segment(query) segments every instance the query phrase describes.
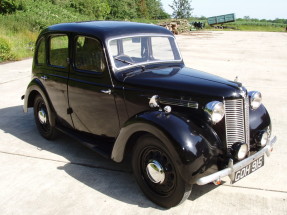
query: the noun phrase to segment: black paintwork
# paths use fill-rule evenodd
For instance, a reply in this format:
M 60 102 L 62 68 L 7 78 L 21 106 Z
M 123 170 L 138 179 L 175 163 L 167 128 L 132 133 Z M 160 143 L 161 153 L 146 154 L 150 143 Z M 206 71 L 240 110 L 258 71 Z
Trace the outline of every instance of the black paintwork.
M 78 34 L 87 35 L 92 35 L 98 38 L 99 40 L 104 42 L 111 38 L 117 37 L 134 35 L 135 34 L 140 35 L 149 34 L 147 35 L 154 34 L 158 34 L 173 35 L 171 32 L 164 28 L 151 24 L 135 23 L 131 22 L 113 21 L 91 21 L 89 22 L 83 22 L 69 23 L 57 24 L 49 27 L 41 33 L 44 34 L 54 32 L 70 32 Z
M 150 64 L 141 67 L 137 66 L 114 73 L 107 51 L 107 42 L 110 38 L 133 35 L 165 35 L 172 36 L 171 32 L 159 26 L 127 22 L 99 21 L 95 22 L 67 23 L 50 26 L 41 33 L 38 40 L 44 38 L 48 41 L 49 36 L 56 34 L 65 34 L 69 36 L 69 66 L 65 68 L 50 66 L 48 60 L 42 65 L 37 65 L 35 58 L 33 65 L 33 76 L 26 92 L 24 108 L 32 107 L 35 94 L 39 92 L 50 107 L 48 111 L 53 111 L 58 117 L 48 120 L 54 124 L 62 131 L 80 140 L 87 146 L 105 156 L 110 157 L 119 163 L 130 153 L 136 138 L 144 132 L 151 133 L 163 142 L 167 148 L 173 148 L 176 153 L 172 155 L 176 158 L 182 176 L 186 182 L 193 183 L 197 178 L 214 172 L 226 166 L 228 159 L 228 155 L 225 144 L 225 125 L 224 120 L 215 125 L 211 124 L 203 109 L 208 102 L 218 100 L 242 98 L 241 91 L 248 91 L 239 83 L 230 81 L 220 77 L 185 67 L 183 61 L 175 62 L 165 62 Z M 85 35 L 98 39 L 102 46 L 106 62 L 106 67 L 104 71 L 95 72 L 76 70 L 74 60 L 75 38 L 79 35 Z M 250 110 L 250 136 L 252 149 L 257 150 L 254 137 L 271 125 L 270 116 L 262 104 L 256 111 Z M 148 104 L 149 100 L 152 95 L 158 95 L 163 98 L 173 99 L 177 101 L 192 101 L 198 104 L 198 108 L 189 108 L 176 105 L 171 105 L 173 111 L 169 114 L 162 113 L 158 108 L 151 109 Z M 111 94 L 102 93 L 102 90 L 111 90 Z M 46 81 L 40 78 L 44 75 L 48 77 Z M 45 47 L 50 47 L 47 41 Z M 46 55 L 50 54 L 46 51 Z

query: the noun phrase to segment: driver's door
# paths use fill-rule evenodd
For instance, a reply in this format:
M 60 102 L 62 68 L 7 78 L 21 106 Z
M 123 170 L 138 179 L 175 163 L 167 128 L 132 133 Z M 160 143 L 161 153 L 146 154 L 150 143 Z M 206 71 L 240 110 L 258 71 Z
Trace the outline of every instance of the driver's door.
M 84 36 L 75 36 L 73 42 L 74 43 L 73 48 L 74 63 L 71 70 L 68 85 L 68 89 L 69 103 L 71 114 L 75 129 L 104 137 L 117 137 L 119 130 L 119 123 L 117 111 L 113 93 L 113 86 L 110 78 L 101 43 L 97 39 Z

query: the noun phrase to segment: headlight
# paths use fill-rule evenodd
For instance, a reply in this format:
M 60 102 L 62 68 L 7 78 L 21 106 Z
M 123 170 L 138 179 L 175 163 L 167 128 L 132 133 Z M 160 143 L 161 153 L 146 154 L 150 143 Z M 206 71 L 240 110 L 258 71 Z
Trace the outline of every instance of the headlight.
M 238 160 L 241 160 L 246 157 L 246 156 L 248 152 L 248 148 L 247 144 L 242 144 L 238 152 L 237 156 Z
M 231 148 L 231 152 L 233 156 L 236 160 L 241 160 L 246 157 L 246 156 L 248 152 L 248 147 L 246 143 L 237 143 L 233 144 Z
M 223 118 L 225 113 L 224 108 L 224 106 L 222 102 L 216 101 L 215 101 L 208 103 L 205 107 L 205 112 L 207 112 L 208 113 L 210 117 L 212 122 L 215 124 L 219 122 Z
M 268 133 L 266 132 L 265 131 L 262 135 L 262 137 L 260 143 L 262 147 L 266 146 L 266 145 L 268 141 Z
M 262 97 L 260 92 L 256 91 L 253 91 L 249 92 L 250 101 L 250 105 L 253 110 L 255 110 L 260 107 L 260 106 L 262 102 Z
M 266 146 L 269 140 L 269 136 L 268 131 L 270 134 L 270 131 L 268 127 L 267 131 L 261 131 L 257 134 L 259 135 L 256 135 L 255 140 L 257 144 L 259 147 L 263 147 Z

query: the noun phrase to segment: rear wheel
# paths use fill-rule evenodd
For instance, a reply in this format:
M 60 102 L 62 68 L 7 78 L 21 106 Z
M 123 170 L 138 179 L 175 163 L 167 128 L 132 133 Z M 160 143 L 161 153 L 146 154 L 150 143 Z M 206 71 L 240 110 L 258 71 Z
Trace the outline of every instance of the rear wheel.
M 49 120 L 49 114 L 53 114 L 54 113 L 49 113 L 47 105 L 44 100 L 39 94 L 35 99 L 34 102 L 34 116 L 35 122 L 39 132 L 44 138 L 48 139 L 52 139 L 55 137 L 56 133 L 56 128 L 53 126 L 51 124 Z
M 132 161 L 133 171 L 136 179 L 140 187 L 147 197 L 155 203 L 163 207 L 168 208 L 175 206 L 181 203 L 188 198 L 191 192 L 192 186 L 184 182 L 180 175 L 173 158 L 162 142 L 153 136 L 149 135 L 144 135 L 138 139 L 137 143 L 133 152 L 133 157 Z

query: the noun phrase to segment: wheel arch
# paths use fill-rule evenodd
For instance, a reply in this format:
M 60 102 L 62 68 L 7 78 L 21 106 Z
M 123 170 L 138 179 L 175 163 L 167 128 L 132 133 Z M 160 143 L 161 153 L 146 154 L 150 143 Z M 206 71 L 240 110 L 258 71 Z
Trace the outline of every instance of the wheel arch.
M 55 111 L 49 97 L 47 92 L 45 89 L 45 88 L 39 79 L 33 79 L 29 84 L 26 90 L 25 94 L 24 107 L 23 105 L 24 112 L 28 112 L 28 108 L 33 107 L 35 99 L 38 96 L 36 95 L 40 95 L 44 100 L 46 104 L 48 104 L 47 108 L 49 113 L 49 120 L 52 126 L 55 126 L 55 122 L 56 120 L 55 118 L 56 114 L 52 114 L 50 113 L 55 113 Z
M 157 111 L 152 111 L 139 114 L 129 120 L 121 130 L 119 135 L 116 141 L 112 152 L 111 159 L 117 162 L 122 162 L 125 158 L 129 158 L 137 141 L 136 141 L 142 134 L 151 134 L 161 141 L 171 153 L 180 169 L 181 174 L 186 181 L 190 181 L 191 175 L 201 173 L 209 166 L 215 163 L 213 159 L 221 152 L 218 146 L 221 144 L 219 139 L 211 129 L 210 127 L 206 127 L 205 129 L 181 116 L 174 114 L 167 114 Z

